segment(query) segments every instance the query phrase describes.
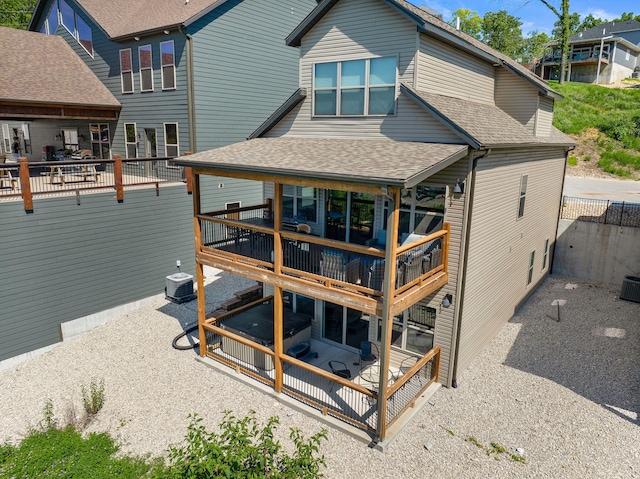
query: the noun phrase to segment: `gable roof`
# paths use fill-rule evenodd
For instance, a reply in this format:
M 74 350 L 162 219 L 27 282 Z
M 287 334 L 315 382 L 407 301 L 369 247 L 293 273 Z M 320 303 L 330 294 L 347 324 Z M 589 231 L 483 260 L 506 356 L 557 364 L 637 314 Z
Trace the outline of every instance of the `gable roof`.
M 152 0 L 151 2 L 142 0 L 75 0 L 84 10 L 107 34 L 113 40 L 123 39 L 147 33 L 157 32 L 170 28 L 176 28 L 181 25 L 187 25 L 225 3 L 228 0 Z M 42 15 L 49 13 L 44 11 L 46 0 L 39 0 L 29 26 L 31 29 Z
M 494 49 L 482 42 L 459 30 L 424 10 L 411 4 L 405 0 L 379 0 L 398 12 L 417 25 L 420 32 L 436 37 L 440 40 L 466 52 L 490 62 L 499 64 L 530 83 L 542 94 L 557 99 L 563 99 L 562 95 L 551 89 L 547 83 L 532 72 L 502 53 Z M 286 39 L 287 44 L 291 46 L 300 46 L 302 38 L 324 17 L 339 0 L 323 0 Z
M 441 95 L 414 90 L 406 84 L 401 84 L 401 92 L 431 114 L 457 134 L 475 149 L 481 149 L 510 146 L 547 145 L 570 147 L 575 146 L 575 142 L 558 130 L 552 127 L 552 134 L 547 137 L 536 136 L 519 122 L 499 108 L 493 105 L 479 103 Z
M 178 158 L 175 164 L 197 168 L 233 172 L 248 172 L 296 178 L 309 178 L 342 182 L 347 181 L 360 184 L 393 186 L 405 188 L 413 186 L 468 154 L 468 145 L 396 141 L 385 139 L 325 139 L 280 137 L 276 138 L 258 138 Z
M 594 27 L 584 30 L 573 35 L 569 39 L 570 42 L 575 42 L 587 40 L 599 40 L 604 36 L 615 35 L 627 32 L 640 31 L 640 22 L 633 20 L 627 20 L 625 21 L 604 23 Z
M 5 55 L 0 73 L 0 102 L 60 104 L 117 109 L 121 107 L 119 102 L 89 68 L 62 37 L 8 28 L 0 26 L 0 51 L 11 52 L 11 55 Z

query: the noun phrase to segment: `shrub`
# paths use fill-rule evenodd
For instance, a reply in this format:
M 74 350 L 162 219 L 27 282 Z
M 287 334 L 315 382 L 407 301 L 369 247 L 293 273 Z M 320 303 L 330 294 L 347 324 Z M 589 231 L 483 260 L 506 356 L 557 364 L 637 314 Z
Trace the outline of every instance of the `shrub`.
M 213 477 L 234 478 L 308 479 L 322 477 L 320 470 L 321 466 L 326 466 L 324 456 L 316 457 L 321 440 L 327 438 L 327 433 L 324 429 L 306 440 L 298 429 L 292 429 L 290 436 L 295 446 L 295 452 L 291 455 L 284 453 L 281 444 L 274 439 L 274 428 L 279 422 L 278 417 L 271 417 L 265 426 L 259 426 L 253 410 L 246 418 L 236 419 L 229 411 L 225 411 L 224 419 L 220 426 L 221 433 L 208 432 L 201 423 L 202 419 L 195 415 L 190 416 L 191 420 L 186 438 L 186 445 L 182 447 L 171 447 L 169 453 L 170 465 L 160 471 L 156 471 L 153 477 L 157 479 L 166 478 L 187 478 L 196 479 Z
M 104 379 L 99 382 L 96 379 L 92 378 L 88 389 L 82 384 L 82 396 L 84 408 L 89 415 L 95 415 L 103 407 L 104 401 Z
M 578 163 L 578 158 L 574 156 L 569 156 L 567 160 L 567 163 L 571 166 L 576 166 Z

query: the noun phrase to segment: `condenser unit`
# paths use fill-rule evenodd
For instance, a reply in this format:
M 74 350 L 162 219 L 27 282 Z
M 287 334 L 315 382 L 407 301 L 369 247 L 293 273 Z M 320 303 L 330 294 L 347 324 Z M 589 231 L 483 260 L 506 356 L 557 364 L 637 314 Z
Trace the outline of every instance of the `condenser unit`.
M 640 303 L 640 277 L 632 276 L 625 276 L 619 298 L 621 299 Z
M 165 290 L 167 298 L 176 302 L 180 303 L 193 300 L 196 296 L 194 293 L 193 284 L 193 276 L 186 273 L 179 272 L 168 276 L 166 276 L 166 286 Z

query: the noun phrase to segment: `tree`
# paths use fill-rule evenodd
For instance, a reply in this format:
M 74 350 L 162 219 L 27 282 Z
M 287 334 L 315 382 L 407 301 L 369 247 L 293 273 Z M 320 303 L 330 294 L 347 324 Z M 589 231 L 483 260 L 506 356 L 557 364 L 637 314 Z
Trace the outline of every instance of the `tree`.
M 522 24 L 519 18 L 508 14 L 506 10 L 501 10 L 497 12 L 487 12 L 484 16 L 482 22 L 482 40 L 490 46 L 514 59 L 519 57 L 522 51 L 523 45 L 522 32 L 520 28 Z
M 570 27 L 571 15 L 569 12 L 569 0 L 561 0 L 561 9 L 560 11 L 554 6 L 546 0 L 539 0 L 557 16 L 560 21 L 561 29 L 559 37 L 561 46 L 561 61 L 559 83 L 564 84 L 567 68 L 569 48 Z
M 524 40 L 523 45 L 522 58 L 523 62 L 530 62 L 534 59 L 541 59 L 543 55 L 545 46 L 549 44 L 552 39 L 545 32 L 539 33 L 536 31 L 531 31 Z
M 574 12 L 569 17 L 569 31 L 571 36 L 581 30 L 581 26 L 580 15 Z M 559 19 L 554 23 L 554 27 L 552 31 L 552 35 L 554 39 L 561 39 L 562 35 L 563 27 L 562 23 L 560 19 Z
M 480 40 L 482 37 L 482 19 L 476 11 L 472 11 L 468 9 L 460 8 L 452 13 L 453 20 L 449 24 L 456 26 L 458 17 L 460 20 L 460 30 L 475 38 Z
M 0 0 L 0 26 L 26 30 L 35 7 L 36 0 Z
M 606 22 L 606 21 L 600 18 L 595 18 L 592 14 L 588 14 L 582 21 L 578 28 L 578 31 L 582 31 L 599 25 Z

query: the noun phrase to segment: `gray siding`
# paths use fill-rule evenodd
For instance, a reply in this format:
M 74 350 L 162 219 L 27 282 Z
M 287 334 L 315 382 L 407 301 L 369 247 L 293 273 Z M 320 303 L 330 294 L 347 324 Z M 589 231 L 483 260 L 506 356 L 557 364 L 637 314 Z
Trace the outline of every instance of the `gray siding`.
M 617 42 L 615 49 L 615 54 L 613 59 L 614 63 L 626 68 L 633 70 L 635 66 L 636 62 L 636 57 L 637 53 L 634 52 L 625 46 Z M 626 58 L 628 53 L 628 59 Z
M 536 136 L 548 136 L 551 134 L 551 130 L 553 118 L 554 104 L 554 100 L 550 98 L 539 97 L 539 103 L 538 116 L 536 124 Z
M 538 91 L 532 86 L 512 73 L 503 68 L 496 71 L 495 100 L 496 105 L 525 126 L 533 133 L 535 128 L 536 114 L 538 110 Z
M 461 323 L 458 364 L 458 372 L 463 371 L 502 327 L 513 315 L 518 304 L 529 294 L 548 271 L 550 261 L 542 268 L 544 241 L 550 239 L 549 248 L 552 249 L 557 225 L 565 160 L 563 151 L 542 149 L 512 151 L 495 151 L 478 163 L 469 240 L 469 251 Z M 524 216 L 517 219 L 520 182 L 522 174 L 528 174 L 528 180 Z M 535 261 L 531 285 L 526 286 L 530 254 L 535 250 Z
M 417 89 L 432 93 L 493 105 L 494 101 L 494 67 L 490 64 L 458 50 L 423 34 L 420 37 L 420 48 L 418 64 Z
M 314 0 L 230 0 L 189 27 L 189 33 L 193 35 L 197 152 L 244 140 L 256 129 L 298 88 L 298 49 L 286 46 L 284 39 L 308 14 L 316 4 Z
M 123 204 L 117 203 L 112 193 L 82 194 L 80 207 L 76 203 L 75 196 L 34 199 L 34 214 L 25 214 L 21 201 L 0 203 L 0 222 L 8 227 L 0 229 L 0 243 L 4 246 L 0 259 L 0 289 L 3 293 L 0 305 L 0 361 L 50 345 L 60 341 L 59 324 L 164 292 L 165 276 L 176 272 L 175 261 L 181 259 L 183 272 L 195 273 L 195 261 L 193 235 L 192 197 L 187 194 L 184 186 L 162 188 L 158 197 L 154 189 L 126 190 Z M 203 180 L 203 203 L 205 208 L 218 209 L 224 206 L 224 202 L 238 199 L 234 192 L 239 190 L 229 183 L 222 189 Z M 259 196 L 248 200 L 257 203 L 261 200 Z

